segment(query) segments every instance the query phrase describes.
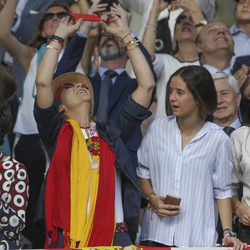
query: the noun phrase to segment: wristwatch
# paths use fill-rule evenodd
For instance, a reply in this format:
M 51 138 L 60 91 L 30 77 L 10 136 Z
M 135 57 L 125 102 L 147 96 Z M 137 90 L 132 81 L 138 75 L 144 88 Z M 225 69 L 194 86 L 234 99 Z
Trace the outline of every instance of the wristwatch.
M 208 23 L 206 19 L 201 20 L 198 24 L 195 24 L 196 29 L 198 27 L 202 27 L 207 25 Z
M 227 228 L 223 230 L 223 236 L 226 237 L 237 237 L 236 233 L 231 230 L 232 229 Z

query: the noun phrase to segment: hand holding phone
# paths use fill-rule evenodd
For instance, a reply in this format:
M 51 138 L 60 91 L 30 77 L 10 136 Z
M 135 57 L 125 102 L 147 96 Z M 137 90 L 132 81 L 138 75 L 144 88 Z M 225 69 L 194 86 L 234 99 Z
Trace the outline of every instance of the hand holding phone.
M 179 197 L 173 196 L 171 195 L 167 195 L 164 201 L 164 204 L 179 206 L 181 201 L 181 198 Z

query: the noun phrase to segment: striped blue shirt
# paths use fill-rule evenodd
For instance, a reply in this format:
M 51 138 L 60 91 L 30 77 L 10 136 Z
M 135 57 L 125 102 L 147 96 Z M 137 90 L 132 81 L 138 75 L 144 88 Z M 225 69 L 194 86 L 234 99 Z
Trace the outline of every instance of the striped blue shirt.
M 181 197 L 180 214 L 173 217 L 160 217 L 150 209 L 147 209 L 143 219 L 141 236 L 141 240 L 150 240 L 162 243 L 168 245 L 175 245 L 181 247 L 206 247 L 215 246 L 217 238 L 216 229 L 218 214 L 216 199 L 223 199 L 231 197 L 231 182 L 232 160 L 231 145 L 229 137 L 216 125 L 207 121 L 202 128 L 194 138 L 182 150 L 182 145 L 181 134 L 174 115 L 169 117 L 159 118 L 152 123 L 147 132 L 138 151 L 138 156 L 139 166 L 136 172 L 140 178 L 151 179 L 153 190 L 157 195 L 164 196 L 168 194 Z

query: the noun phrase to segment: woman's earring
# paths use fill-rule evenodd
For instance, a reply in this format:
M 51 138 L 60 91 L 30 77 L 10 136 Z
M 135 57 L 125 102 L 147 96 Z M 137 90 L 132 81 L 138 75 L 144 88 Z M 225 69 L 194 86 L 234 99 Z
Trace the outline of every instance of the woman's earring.
M 61 113 L 65 112 L 65 110 L 60 104 L 58 109 L 59 113 Z

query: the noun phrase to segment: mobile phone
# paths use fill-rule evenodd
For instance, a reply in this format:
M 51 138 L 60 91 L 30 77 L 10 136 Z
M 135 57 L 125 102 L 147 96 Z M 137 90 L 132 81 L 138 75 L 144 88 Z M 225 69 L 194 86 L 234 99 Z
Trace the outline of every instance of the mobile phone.
M 181 201 L 181 198 L 176 196 L 168 195 L 166 195 L 166 197 L 164 201 L 164 203 L 170 205 L 174 205 L 179 206 Z
M 172 0 L 163 0 L 166 2 L 170 4 L 171 4 Z

